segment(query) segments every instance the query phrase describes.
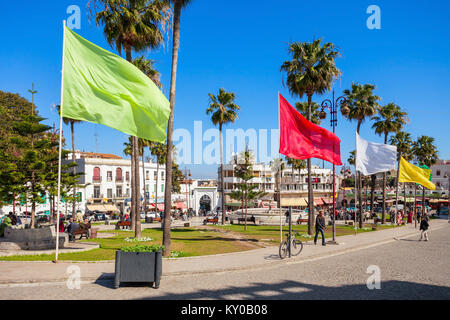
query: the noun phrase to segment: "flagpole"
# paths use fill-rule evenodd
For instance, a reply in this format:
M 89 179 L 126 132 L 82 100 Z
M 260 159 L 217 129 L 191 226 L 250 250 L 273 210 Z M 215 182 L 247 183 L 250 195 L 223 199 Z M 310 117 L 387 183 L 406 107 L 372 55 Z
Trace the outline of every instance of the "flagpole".
M 281 176 L 280 178 L 280 182 L 278 186 L 278 194 L 280 206 L 279 205 L 280 224 L 280 245 L 283 241 L 282 230 L 282 218 L 281 199 Z M 278 111 L 279 129 L 279 138 L 281 139 L 280 117 L 280 93 L 278 90 Z M 279 154 L 278 158 L 281 158 L 280 153 L 281 152 L 278 152 Z
M 63 117 L 63 94 L 64 84 L 63 86 L 65 51 L 65 34 L 66 22 L 64 19 L 63 24 L 63 49 L 62 60 L 61 83 L 61 87 L 60 110 L 60 120 L 59 143 L 58 167 L 58 182 L 57 189 L 58 187 L 57 196 L 57 212 L 56 235 L 56 242 L 55 263 L 59 262 L 58 261 L 59 247 L 59 230 L 60 216 L 59 212 L 60 208 L 61 186 L 61 173 L 62 151 L 62 139 L 63 133 L 62 129 Z
M 356 168 L 357 154 L 357 137 L 355 133 L 355 160 L 354 164 L 355 168 L 355 179 L 354 183 L 355 187 L 355 203 L 354 220 L 354 224 L 355 236 L 357 235 L 356 222 L 357 204 L 357 196 L 358 192 L 357 187 L 357 178 L 358 172 Z
M 399 179 L 400 161 L 400 155 L 398 162 L 397 173 L 396 190 L 396 203 L 395 218 L 396 220 L 398 213 L 398 195 L 399 183 Z M 404 203 L 404 208 L 406 208 L 406 203 Z M 391 216 L 391 220 L 392 222 L 392 218 Z

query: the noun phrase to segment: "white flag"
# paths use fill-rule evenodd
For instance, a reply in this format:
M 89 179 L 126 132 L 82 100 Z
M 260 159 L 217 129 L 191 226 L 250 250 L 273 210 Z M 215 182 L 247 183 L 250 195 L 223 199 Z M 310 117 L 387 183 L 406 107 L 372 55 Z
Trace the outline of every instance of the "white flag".
M 388 171 L 393 169 L 397 169 L 397 147 L 392 145 L 376 143 L 368 141 L 362 138 L 356 132 L 356 170 L 361 172 L 364 175 L 371 175 L 376 173 Z

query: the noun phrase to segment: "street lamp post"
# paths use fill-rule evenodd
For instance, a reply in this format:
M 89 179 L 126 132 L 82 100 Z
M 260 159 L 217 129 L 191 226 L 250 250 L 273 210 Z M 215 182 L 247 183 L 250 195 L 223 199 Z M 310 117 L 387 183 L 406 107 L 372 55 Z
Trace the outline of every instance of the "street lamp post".
M 322 109 L 319 116 L 322 120 L 326 118 L 326 112 L 323 110 L 326 108 L 329 110 L 331 117 L 330 121 L 332 129 L 335 134 L 335 128 L 337 124 L 337 108 L 341 106 L 341 112 L 343 116 L 348 115 L 350 111 L 347 105 L 347 101 L 345 96 L 341 96 L 335 99 L 334 89 L 332 95 L 332 100 L 327 99 L 323 101 L 321 105 Z M 335 188 L 335 164 L 333 164 L 333 208 L 332 217 L 333 235 L 333 239 L 328 243 L 334 244 L 338 244 L 335 239 L 336 235 L 336 231 L 335 222 L 336 219 L 335 214 L 336 203 Z M 334 152 L 334 145 L 333 143 L 333 154 Z

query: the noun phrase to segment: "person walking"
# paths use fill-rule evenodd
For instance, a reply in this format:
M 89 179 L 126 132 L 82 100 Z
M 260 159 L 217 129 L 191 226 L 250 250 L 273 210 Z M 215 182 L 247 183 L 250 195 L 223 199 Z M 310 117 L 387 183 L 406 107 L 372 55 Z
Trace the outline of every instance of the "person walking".
M 325 227 L 325 219 L 323 215 L 323 210 L 320 210 L 318 215 L 316 218 L 315 226 L 316 228 L 316 232 L 314 240 L 314 243 L 316 246 L 319 233 L 320 231 L 322 238 L 322 245 L 325 246 L 325 237 L 324 233 Z
M 429 223 L 429 219 L 427 214 L 425 214 L 421 219 L 420 227 L 421 235 L 419 241 L 421 241 L 424 236 L 424 241 L 428 241 L 428 233 Z

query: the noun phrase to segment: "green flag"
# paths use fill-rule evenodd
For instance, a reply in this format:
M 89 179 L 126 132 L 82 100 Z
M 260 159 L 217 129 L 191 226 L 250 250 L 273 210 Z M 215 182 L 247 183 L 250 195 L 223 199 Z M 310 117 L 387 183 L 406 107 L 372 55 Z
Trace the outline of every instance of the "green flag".
M 166 131 L 170 110 L 170 103 L 153 81 L 132 64 L 120 57 L 88 41 L 65 26 L 64 62 L 63 75 L 63 116 L 68 118 L 96 123 L 105 125 L 130 135 L 156 142 L 164 143 L 167 136 Z

